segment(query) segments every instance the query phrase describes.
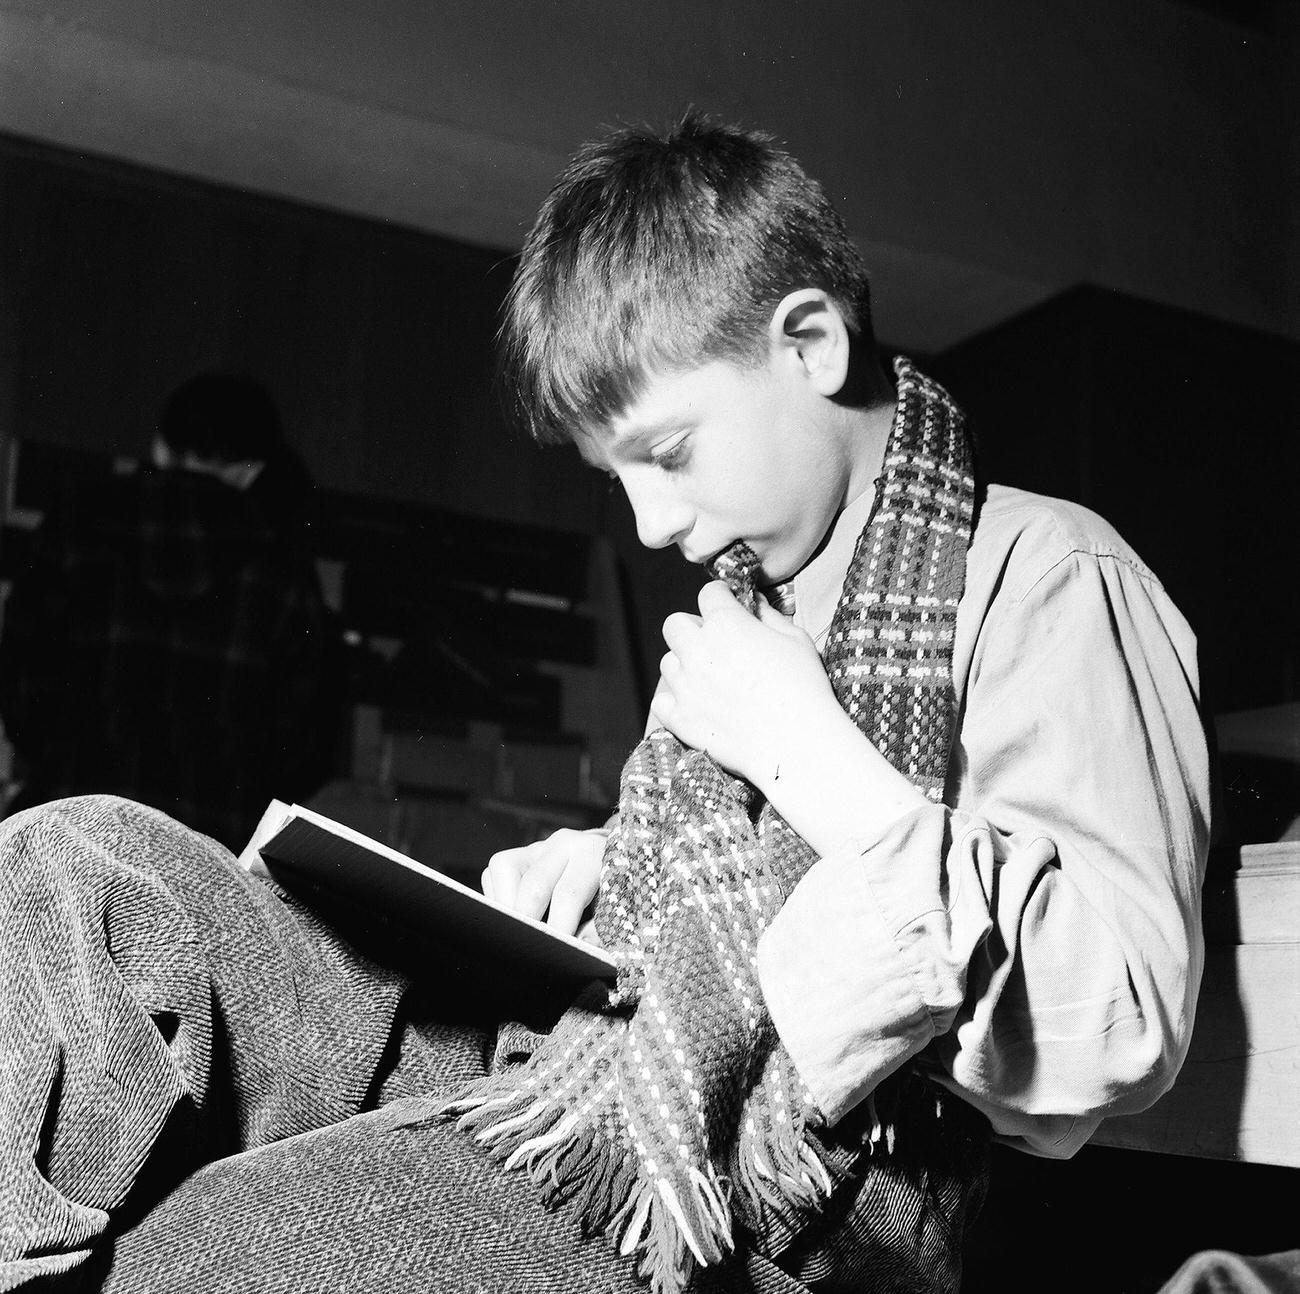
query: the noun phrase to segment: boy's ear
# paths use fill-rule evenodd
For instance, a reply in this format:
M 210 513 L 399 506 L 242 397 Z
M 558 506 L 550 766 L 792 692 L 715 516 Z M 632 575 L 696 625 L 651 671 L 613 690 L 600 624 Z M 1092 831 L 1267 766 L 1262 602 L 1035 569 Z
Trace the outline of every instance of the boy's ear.
M 769 344 L 773 355 L 798 364 L 819 393 L 829 398 L 839 393 L 847 380 L 850 361 L 850 335 L 839 308 L 823 289 L 805 288 L 787 294 L 776 307 L 769 323 Z

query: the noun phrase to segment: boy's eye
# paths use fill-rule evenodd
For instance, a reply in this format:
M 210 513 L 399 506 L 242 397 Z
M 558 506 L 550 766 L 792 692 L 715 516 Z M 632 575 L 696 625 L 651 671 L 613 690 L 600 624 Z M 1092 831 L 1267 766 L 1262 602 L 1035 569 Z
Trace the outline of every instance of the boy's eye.
M 685 466 L 689 456 L 689 437 L 684 435 L 662 448 L 658 448 L 651 454 L 651 462 L 662 470 L 669 471 L 677 470 Z

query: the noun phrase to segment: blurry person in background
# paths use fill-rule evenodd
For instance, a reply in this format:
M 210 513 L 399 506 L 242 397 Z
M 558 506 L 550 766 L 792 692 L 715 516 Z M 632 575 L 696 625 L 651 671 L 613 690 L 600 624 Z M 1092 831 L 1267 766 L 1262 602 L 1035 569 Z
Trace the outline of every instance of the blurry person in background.
M 209 372 L 186 381 L 168 397 L 152 445 L 150 467 L 132 475 L 106 478 L 45 520 L 7 604 L 0 653 L 0 709 L 23 783 L 9 810 L 89 791 L 115 793 L 148 803 L 236 849 L 243 844 L 270 798 L 304 798 L 329 776 L 340 689 L 334 629 L 301 535 L 301 513 L 311 485 L 307 470 L 283 439 L 277 406 L 261 383 L 242 376 Z

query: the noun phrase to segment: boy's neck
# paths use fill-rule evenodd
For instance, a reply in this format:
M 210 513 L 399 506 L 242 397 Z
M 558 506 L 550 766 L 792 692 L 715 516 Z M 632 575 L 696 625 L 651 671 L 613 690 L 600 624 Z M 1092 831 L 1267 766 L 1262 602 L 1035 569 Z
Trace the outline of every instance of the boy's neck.
M 844 417 L 851 467 L 850 480 L 842 506 L 846 506 L 873 486 L 882 469 L 884 454 L 892 428 L 897 404 L 897 397 L 889 366 L 882 362 L 875 348 L 868 348 L 859 341 L 853 346 L 846 381 L 837 401 L 839 411 Z
M 897 403 L 891 388 L 888 401 L 868 408 L 852 408 L 840 406 L 834 412 L 833 433 L 839 437 L 843 450 L 841 461 L 846 467 L 843 492 L 830 525 L 818 546 L 800 569 L 804 571 L 821 556 L 839 524 L 842 513 L 863 496 L 872 491 L 882 470 L 885 450 L 892 428 Z
M 845 410 L 847 417 L 851 467 L 849 481 L 842 506 L 846 506 L 872 487 L 881 473 L 885 451 L 893 425 L 897 402 L 891 390 L 887 402 L 862 409 Z

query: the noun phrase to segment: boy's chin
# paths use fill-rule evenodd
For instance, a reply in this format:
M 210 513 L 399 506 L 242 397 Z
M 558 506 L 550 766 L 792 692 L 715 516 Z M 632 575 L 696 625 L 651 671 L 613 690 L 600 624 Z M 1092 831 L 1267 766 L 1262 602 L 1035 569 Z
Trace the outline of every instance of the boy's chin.
M 803 556 L 784 554 L 769 553 L 759 555 L 757 578 L 760 585 L 768 588 L 790 581 L 811 559 L 811 555 Z

